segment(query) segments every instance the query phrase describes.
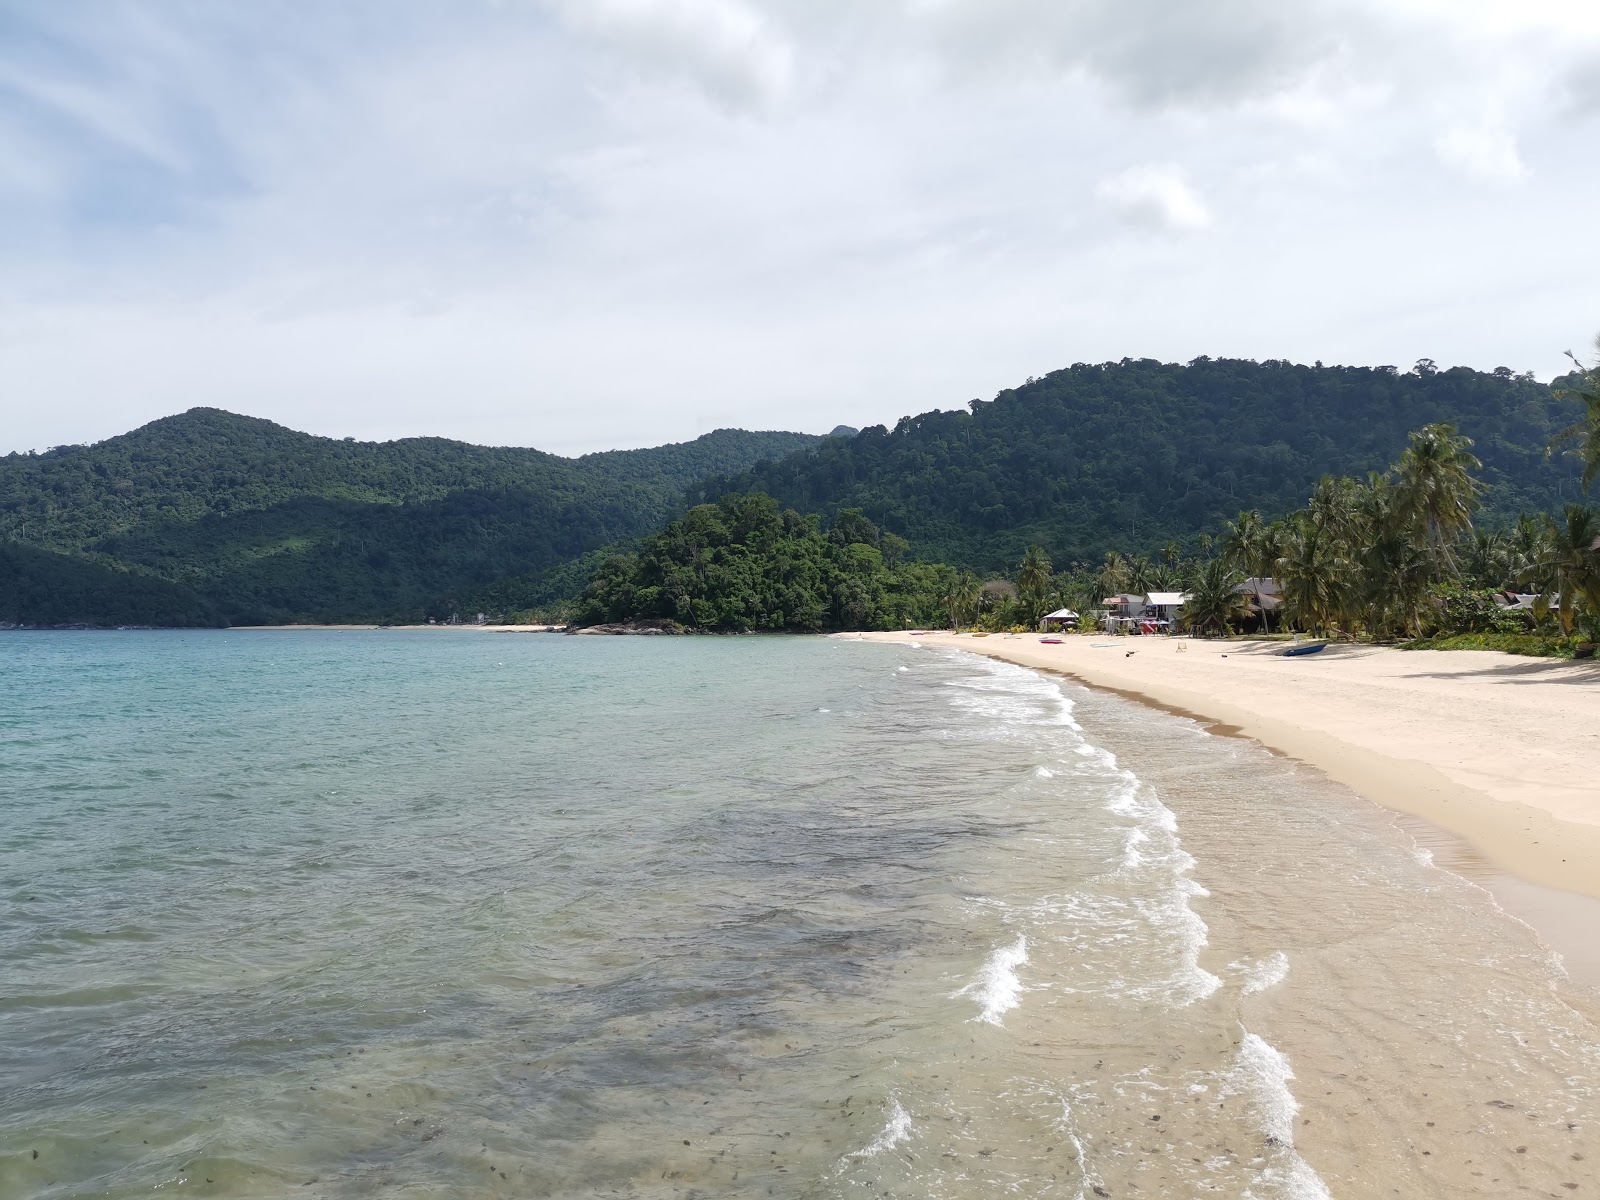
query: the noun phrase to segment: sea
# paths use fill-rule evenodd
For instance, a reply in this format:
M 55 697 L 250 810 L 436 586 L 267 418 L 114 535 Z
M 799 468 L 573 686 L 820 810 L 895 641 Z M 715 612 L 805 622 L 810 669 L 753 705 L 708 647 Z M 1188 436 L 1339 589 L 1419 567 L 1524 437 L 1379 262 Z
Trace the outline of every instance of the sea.
M 825 637 L 589 638 L 452 630 L 10 633 L 0 648 L 0 1197 L 1065 1197 L 1577 1197 L 1600 1193 L 1600 1003 L 1484 888 L 1443 868 L 1392 817 L 1305 766 L 1133 701 L 962 652 Z

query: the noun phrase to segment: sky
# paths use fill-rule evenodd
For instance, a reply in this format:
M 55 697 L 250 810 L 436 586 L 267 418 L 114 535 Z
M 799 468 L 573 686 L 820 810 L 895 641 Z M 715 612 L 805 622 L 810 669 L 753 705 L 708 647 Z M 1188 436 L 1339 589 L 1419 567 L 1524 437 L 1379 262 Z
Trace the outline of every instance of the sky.
M 1076 362 L 1223 356 L 1407 367 L 1417 359 L 1553 375 L 1600 330 L 1600 4 L 1590 0 L 243 0 L 0 0 L 0 453 L 98 440 L 195 405 L 219 406 L 320 434 L 367 439 L 436 435 L 571 454 L 684 440 L 718 427 L 829 431 L 962 404 Z

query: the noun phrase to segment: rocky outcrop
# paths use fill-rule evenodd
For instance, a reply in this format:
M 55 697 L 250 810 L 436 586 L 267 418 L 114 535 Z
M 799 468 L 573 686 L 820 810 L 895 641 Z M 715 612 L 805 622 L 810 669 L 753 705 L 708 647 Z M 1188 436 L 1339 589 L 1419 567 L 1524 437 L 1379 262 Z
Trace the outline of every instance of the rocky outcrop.
M 669 619 L 642 619 L 623 622 L 578 627 L 568 626 L 568 634 L 589 635 L 625 635 L 648 636 L 681 635 L 689 632 L 685 627 Z

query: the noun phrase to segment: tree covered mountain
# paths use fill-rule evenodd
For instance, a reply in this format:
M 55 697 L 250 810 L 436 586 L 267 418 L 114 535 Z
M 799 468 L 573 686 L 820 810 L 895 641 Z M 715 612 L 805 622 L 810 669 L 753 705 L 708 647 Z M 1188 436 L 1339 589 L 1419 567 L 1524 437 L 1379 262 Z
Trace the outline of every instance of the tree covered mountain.
M 812 435 L 721 430 L 687 443 L 568 459 L 530 449 L 481 447 L 432 437 L 374 444 L 318 437 L 214 409 L 195 409 L 94 445 L 0 457 L 0 540 L 62 553 L 182 586 L 234 624 L 291 620 L 414 619 L 509 578 L 526 581 L 518 596 L 526 604 L 542 599 L 541 576 L 599 548 L 652 533 L 678 509 L 686 486 L 714 472 L 736 472 L 820 440 Z M 9 565 L 61 600 L 61 623 L 86 620 L 84 603 L 66 603 L 61 563 L 31 555 Z M 95 623 L 131 623 L 122 615 Z
M 1362 476 L 1387 465 L 1406 447 L 1408 432 L 1434 422 L 1450 422 L 1474 440 L 1493 502 L 1490 522 L 1580 498 L 1571 466 L 1545 454 L 1552 437 L 1576 416 L 1575 404 L 1557 400 L 1548 386 L 1509 371 L 1437 370 L 1425 360 L 1412 371 L 1200 358 L 1186 365 L 1137 360 L 1066 368 L 958 411 L 935 411 L 818 444 L 735 475 L 708 480 L 693 490 L 691 500 L 710 501 L 726 492 L 762 491 L 795 510 L 830 515 L 851 507 L 909 539 L 922 557 L 990 572 L 1011 566 L 1029 544 L 1039 543 L 1059 563 L 1096 560 L 1108 549 L 1153 551 L 1171 540 L 1186 546 L 1244 508 L 1277 515 L 1295 510 L 1323 474 Z
M 195 409 L 101 443 L 0 457 L 0 540 L 55 552 L 58 558 L 12 555 L 10 594 L 52 597 L 63 622 L 84 620 L 94 605 L 69 598 L 72 585 L 101 596 L 106 585 L 140 579 L 165 581 L 181 590 L 145 599 L 191 615 L 171 622 L 108 616 L 97 624 L 399 620 L 458 612 L 520 610 L 574 597 L 610 548 L 633 546 L 693 505 L 753 491 L 829 523 L 850 508 L 910 544 L 913 556 L 983 572 L 1007 570 L 1036 542 L 1061 566 L 1097 561 L 1107 549 L 1149 554 L 1171 542 L 1186 550 L 1245 508 L 1276 516 L 1296 510 L 1323 475 L 1361 477 L 1396 460 L 1412 430 L 1447 421 L 1474 440 L 1491 504 L 1480 524 L 1508 523 L 1517 511 L 1552 511 L 1581 498 L 1578 473 L 1546 449 L 1581 406 L 1509 371 L 1329 367 L 1200 358 L 1184 366 L 1140 359 L 1067 368 L 957 411 L 934 411 L 857 432 L 842 427 L 829 436 L 723 430 L 684 444 L 567 458 L 527 449 L 481 447 L 432 437 L 377 443 L 317 437 L 214 409 Z M 91 578 L 58 559 L 64 554 L 113 572 Z

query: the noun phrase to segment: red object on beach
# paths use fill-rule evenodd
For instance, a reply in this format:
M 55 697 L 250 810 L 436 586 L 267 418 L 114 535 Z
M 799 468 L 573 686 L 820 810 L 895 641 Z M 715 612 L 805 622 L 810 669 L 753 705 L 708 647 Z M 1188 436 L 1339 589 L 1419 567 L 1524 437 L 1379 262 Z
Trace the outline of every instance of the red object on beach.
M 1063 644 L 1062 639 L 1053 637 L 1046 637 L 1041 639 L 1041 644 Z

